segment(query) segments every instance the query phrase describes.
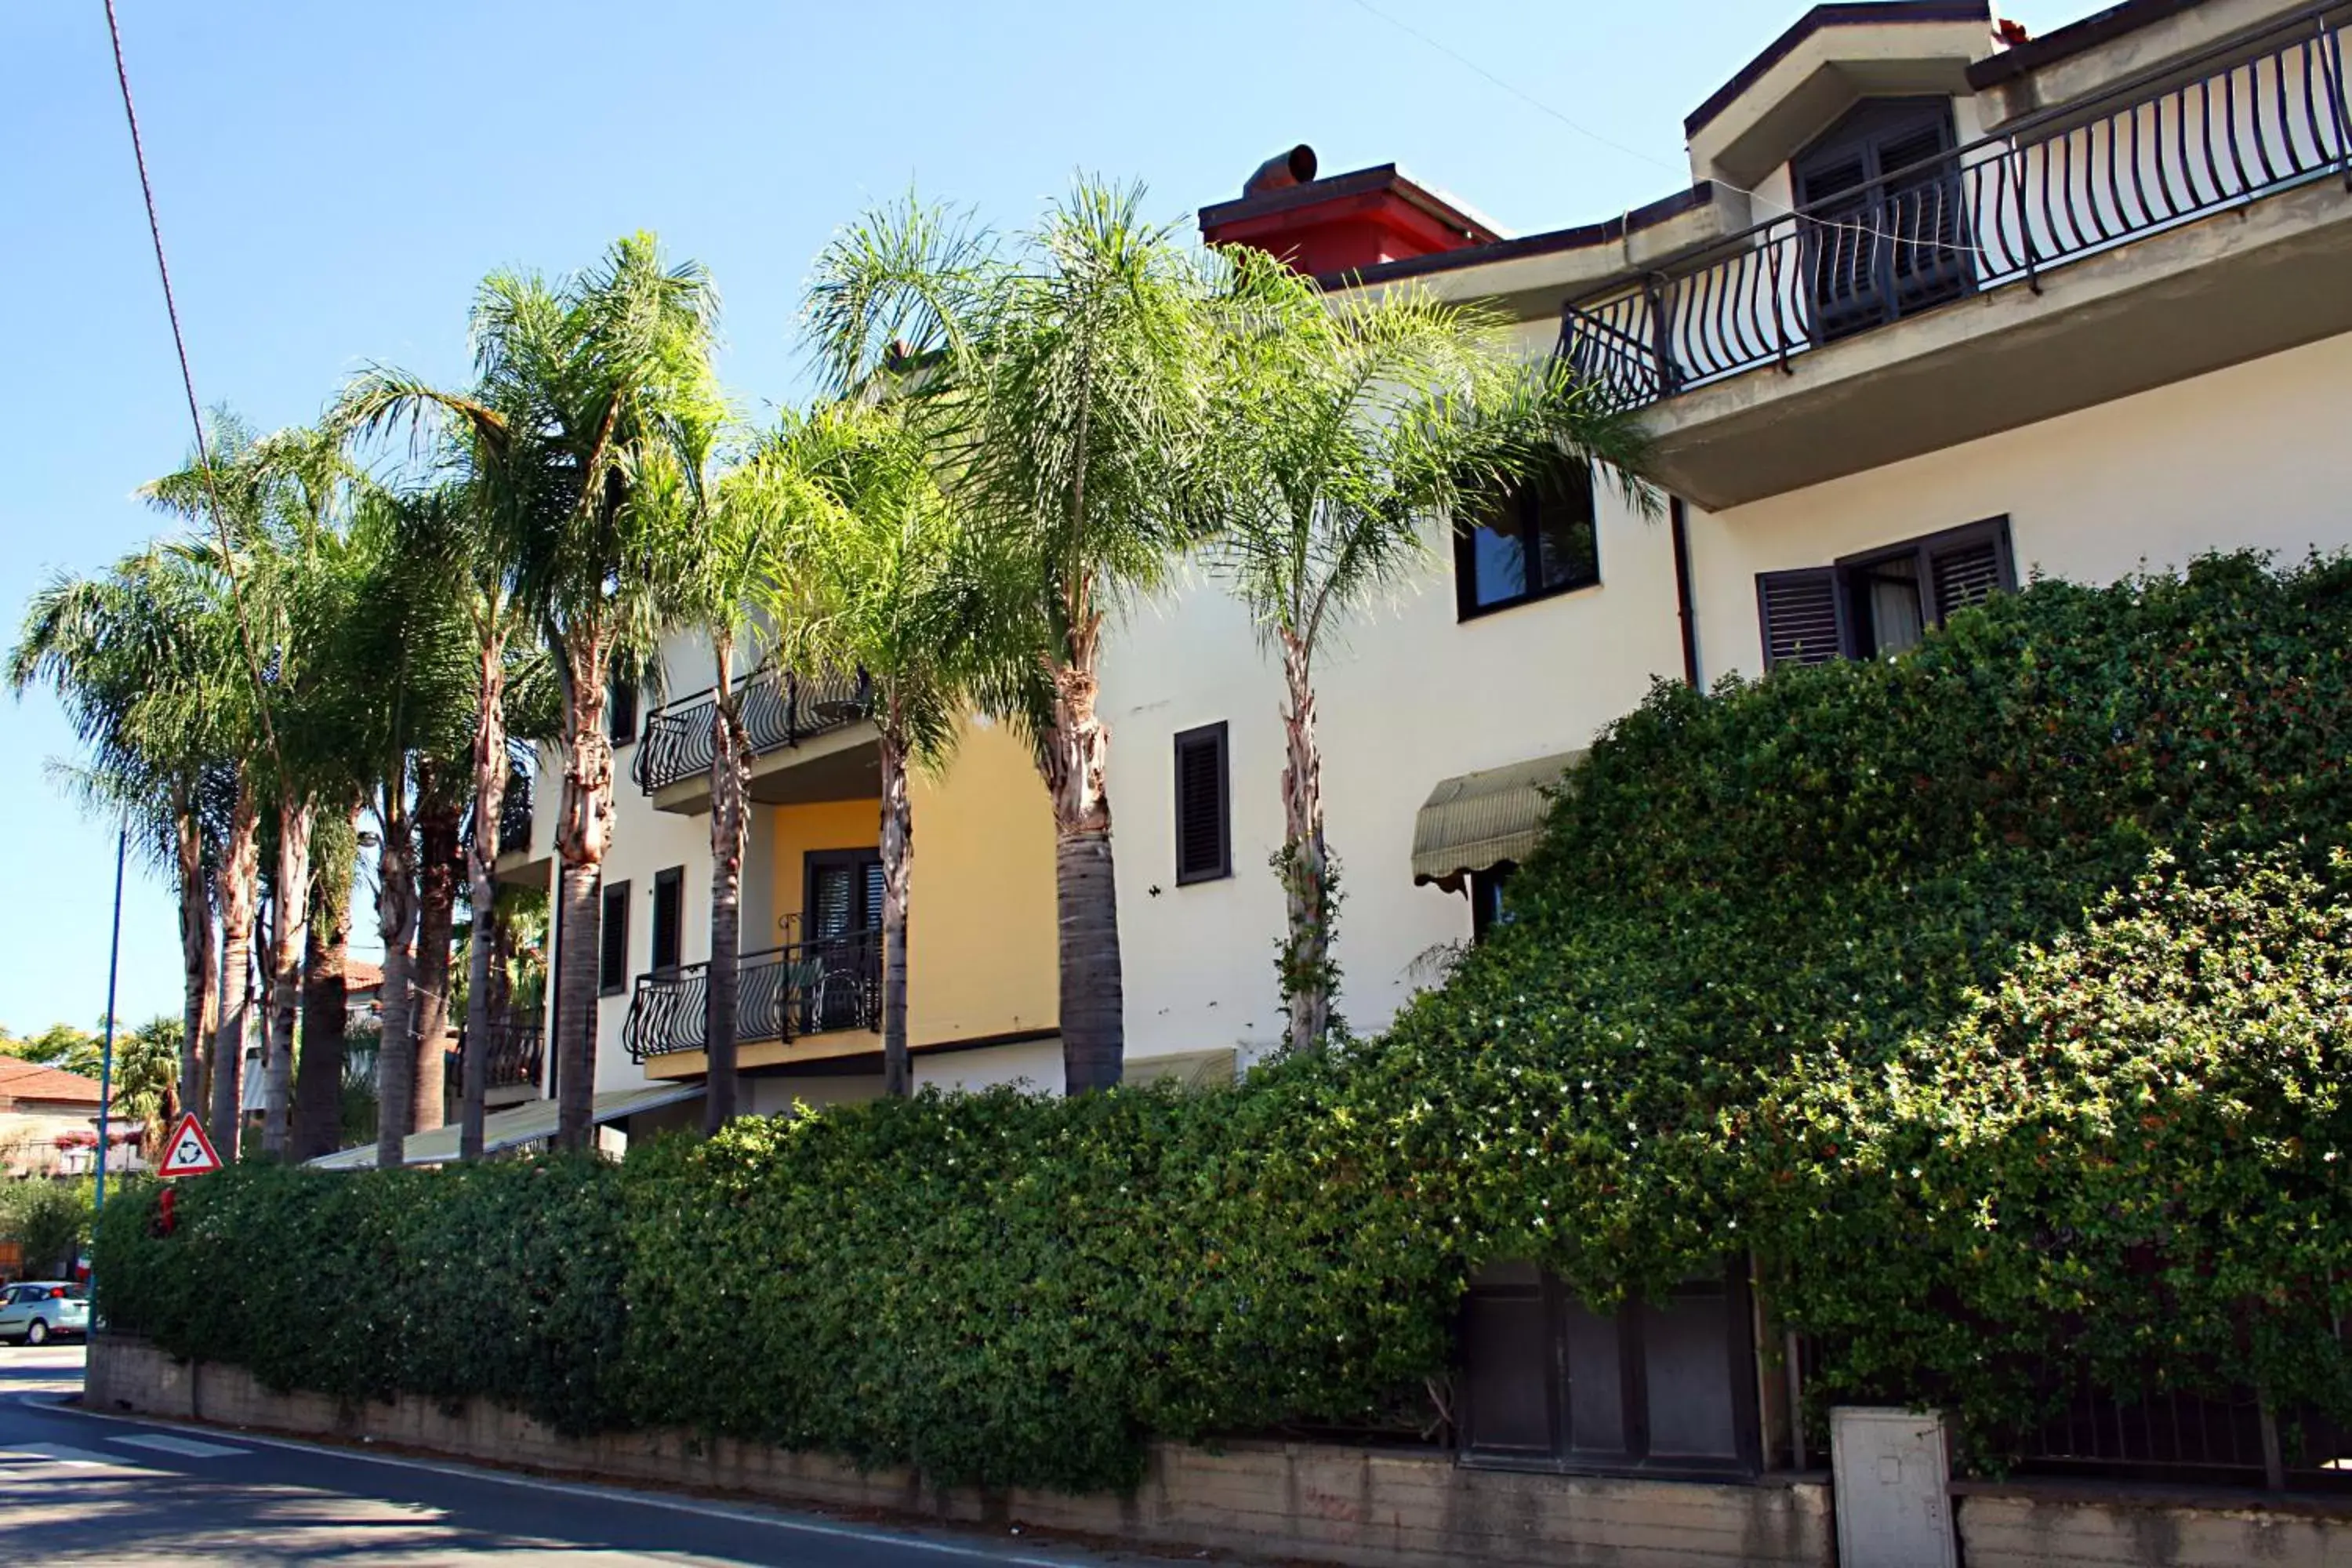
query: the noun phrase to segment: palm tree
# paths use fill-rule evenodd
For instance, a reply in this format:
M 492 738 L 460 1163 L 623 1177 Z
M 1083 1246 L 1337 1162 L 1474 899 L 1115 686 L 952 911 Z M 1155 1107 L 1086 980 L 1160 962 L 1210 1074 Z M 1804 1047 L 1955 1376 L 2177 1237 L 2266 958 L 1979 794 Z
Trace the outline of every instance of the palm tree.
M 601 866 L 611 837 L 613 763 L 604 714 L 616 662 L 652 657 L 656 591 L 629 501 L 628 458 L 724 416 L 712 366 L 717 297 L 699 266 L 665 267 L 653 237 L 642 233 L 617 242 L 595 268 L 552 283 L 537 274 L 495 273 L 482 284 L 473 314 L 476 388 L 449 394 L 393 370 L 370 370 L 348 388 L 336 417 L 341 429 L 366 428 L 433 413 L 458 423 L 488 460 L 481 477 L 497 492 L 490 511 L 514 531 L 509 540 L 516 608 L 544 633 L 562 685 L 563 781 L 555 842 L 562 860 L 557 1014 L 558 1145 L 586 1148 L 592 1124 Z
M 313 839 L 302 985 L 301 1046 L 294 1090 L 290 1157 L 299 1162 L 331 1153 L 338 1148 L 348 1008 L 346 971 L 352 892 L 356 878 L 360 825 L 364 808 L 353 790 L 349 805 L 320 812 Z
M 772 450 L 722 471 L 715 462 L 716 423 L 682 423 L 675 444 L 645 448 L 627 466 L 632 499 L 664 623 L 695 629 L 709 643 L 713 662 L 710 766 L 712 871 L 710 952 L 705 986 L 705 1128 L 713 1134 L 733 1118 L 737 1106 L 741 872 L 749 826 L 751 744 L 740 709 L 746 689 L 771 668 L 776 631 L 792 625 L 800 610 L 788 577 L 779 570 L 780 530 L 805 494 L 805 481 Z
M 1198 472 L 1223 522 L 1216 560 L 1281 664 L 1285 693 L 1284 843 L 1275 860 L 1286 894 L 1288 932 L 1277 963 L 1292 1049 L 1318 1049 L 1329 1030 L 1338 971 L 1331 954 L 1336 878 L 1325 838 L 1314 676 L 1315 657 L 1371 599 L 1426 563 L 1428 534 L 1511 484 L 1551 477 L 1566 465 L 1603 464 L 1644 510 L 1655 505 L 1639 481 L 1646 447 L 1633 422 L 1555 360 L 1531 365 L 1514 351 L 1502 318 L 1406 288 L 1332 302 L 1311 279 L 1259 251 L 1228 251 L 1220 312 L 1225 343 L 1216 359 L 1214 438 Z
M 877 735 L 880 796 L 879 844 L 884 888 L 882 1023 L 885 1093 L 903 1097 L 912 1090 L 908 1024 L 908 950 L 913 849 L 908 780 L 910 764 L 943 769 L 950 757 L 979 676 L 986 629 L 976 613 L 989 599 L 973 582 L 971 554 L 915 435 L 888 401 L 867 406 L 840 403 L 784 426 L 765 455 L 814 493 L 798 510 L 779 577 L 800 584 L 806 605 L 793 647 L 796 663 L 862 670 L 870 690 L 869 716 Z
M 837 390 L 867 389 L 892 364 L 913 366 L 903 402 L 975 544 L 999 564 L 991 579 L 1015 591 L 991 645 L 1010 655 L 983 686 L 1004 716 L 1029 728 L 1055 819 L 1061 1018 L 1067 1089 L 1076 1093 L 1116 1085 L 1123 1070 L 1123 1005 L 1108 779 L 1109 732 L 1096 708 L 1104 632 L 1113 613 L 1162 588 L 1179 559 L 1209 531 L 1194 473 L 1206 436 L 1213 332 L 1206 275 L 1167 227 L 1141 221 L 1139 193 L 1081 181 L 1008 263 L 942 215 L 910 203 L 844 231 L 820 258 L 811 304 L 820 351 Z
M 212 726 L 218 686 L 236 674 L 218 664 L 222 648 L 209 616 L 214 606 L 180 558 L 152 548 L 125 558 L 101 577 L 57 579 L 33 597 L 9 657 L 6 678 L 18 697 L 37 682 L 52 688 L 89 759 L 68 780 L 96 811 L 128 818 L 141 848 L 174 876 L 181 927 L 184 994 L 178 1092 L 182 1105 L 205 1104 L 205 1047 L 215 1027 L 217 994 L 211 882 L 231 770 L 223 761 Z

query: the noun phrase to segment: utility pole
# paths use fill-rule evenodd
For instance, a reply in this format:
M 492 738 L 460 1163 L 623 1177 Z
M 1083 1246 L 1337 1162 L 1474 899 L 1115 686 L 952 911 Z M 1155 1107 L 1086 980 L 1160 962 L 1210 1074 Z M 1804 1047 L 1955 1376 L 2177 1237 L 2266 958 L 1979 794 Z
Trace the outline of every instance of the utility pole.
M 111 1082 L 122 900 L 128 834 L 127 821 L 119 830 L 109 973 L 103 1031 L 101 1067 L 101 1101 L 99 1112 L 97 1154 L 93 1212 L 103 1208 L 110 1149 Z

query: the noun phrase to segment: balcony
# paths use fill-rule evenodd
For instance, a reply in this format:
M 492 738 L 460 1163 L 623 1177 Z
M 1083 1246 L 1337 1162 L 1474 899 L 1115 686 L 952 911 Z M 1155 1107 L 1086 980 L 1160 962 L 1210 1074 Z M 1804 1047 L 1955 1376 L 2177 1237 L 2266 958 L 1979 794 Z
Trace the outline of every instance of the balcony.
M 868 713 L 870 683 L 864 675 L 830 674 L 810 678 L 769 672 L 751 678 L 737 686 L 741 716 L 757 773 L 759 760 L 795 751 L 812 741 L 851 732 Z M 705 793 L 680 788 L 707 782 L 713 757 L 714 690 L 707 689 L 658 709 L 646 721 L 632 763 L 632 776 L 644 793 L 667 809 L 695 810 L 708 804 Z
M 741 956 L 737 1010 L 739 1045 L 789 1041 L 820 1034 L 875 1030 L 880 1017 L 881 941 L 879 928 L 868 928 Z M 638 976 L 622 1037 L 636 1061 L 706 1049 L 709 964 L 698 963 Z
M 517 1010 L 493 1017 L 490 1029 L 487 1086 L 493 1096 L 503 1090 L 524 1089 L 536 1093 L 542 1078 L 544 1061 L 545 1016 L 540 1010 Z M 462 1095 L 464 1054 L 471 1044 L 462 1034 L 457 1047 L 445 1057 L 449 1093 Z
M 1955 152 L 1885 174 L 1864 188 L 1753 226 L 1564 308 L 1560 353 L 1627 406 L 1652 406 L 1661 481 L 1704 506 L 1720 509 L 1987 435 L 2352 329 L 2352 290 L 2341 286 L 2352 246 L 2352 106 L 2347 99 L 2343 0 L 2333 0 L 2084 98 L 2026 116 Z

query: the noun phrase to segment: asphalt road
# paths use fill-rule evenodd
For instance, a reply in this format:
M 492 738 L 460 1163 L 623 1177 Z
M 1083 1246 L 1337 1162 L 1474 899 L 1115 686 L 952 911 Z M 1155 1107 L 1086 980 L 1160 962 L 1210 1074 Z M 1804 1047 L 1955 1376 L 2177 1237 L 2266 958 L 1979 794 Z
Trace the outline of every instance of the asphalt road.
M 890 1528 L 736 1504 L 529 1478 L 474 1468 L 85 1414 L 63 1402 L 80 1391 L 81 1349 L 0 1347 L 0 1562 L 142 1565 L 337 1563 L 344 1568 L 452 1563 L 635 1565 L 788 1564 L 803 1568 L 1068 1568 L 1141 1561 L 997 1537 Z

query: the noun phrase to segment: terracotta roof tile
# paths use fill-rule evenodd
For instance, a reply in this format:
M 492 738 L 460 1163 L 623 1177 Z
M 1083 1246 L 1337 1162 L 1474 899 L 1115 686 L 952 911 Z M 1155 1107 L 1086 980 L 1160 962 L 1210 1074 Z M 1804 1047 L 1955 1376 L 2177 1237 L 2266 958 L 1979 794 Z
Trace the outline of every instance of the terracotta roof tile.
M 91 1079 L 62 1069 L 0 1055 L 0 1102 L 28 1100 L 85 1103 L 95 1109 L 100 1099 L 100 1084 Z

